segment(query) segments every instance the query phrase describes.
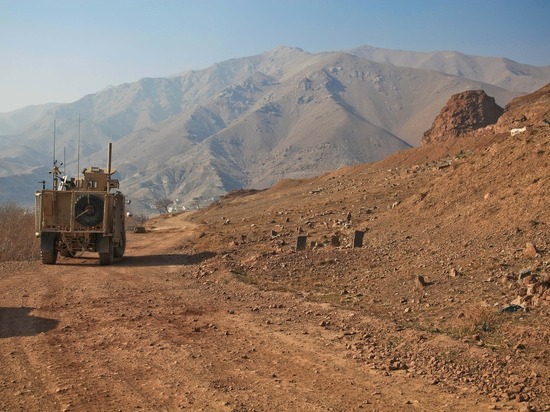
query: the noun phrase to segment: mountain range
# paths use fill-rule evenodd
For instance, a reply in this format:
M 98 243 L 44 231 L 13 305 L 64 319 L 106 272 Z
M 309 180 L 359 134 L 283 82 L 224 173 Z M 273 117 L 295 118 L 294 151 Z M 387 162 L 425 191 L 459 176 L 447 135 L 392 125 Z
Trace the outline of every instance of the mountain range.
M 88 95 L 73 103 L 31 106 L 0 115 L 0 201 L 12 200 L 31 206 L 38 182 L 47 179 L 53 158 L 53 137 L 55 132 L 55 155 L 70 176 L 87 165 L 105 165 L 107 142 L 114 141 L 114 161 L 123 191 L 133 200 L 135 209 L 147 213 L 156 199 L 166 197 L 185 205 L 196 199 L 216 197 L 235 189 L 268 187 L 283 178 L 309 177 L 347 165 L 376 161 L 404 148 L 419 145 L 423 134 L 450 96 L 461 91 L 482 89 L 502 107 L 513 98 L 533 91 L 550 81 L 550 66 L 539 67 L 520 64 L 507 59 L 470 56 L 455 52 L 421 53 L 381 49 L 365 46 L 350 50 L 312 54 L 296 48 L 282 46 L 255 56 L 231 59 L 202 70 L 185 72 L 168 78 L 146 78 Z

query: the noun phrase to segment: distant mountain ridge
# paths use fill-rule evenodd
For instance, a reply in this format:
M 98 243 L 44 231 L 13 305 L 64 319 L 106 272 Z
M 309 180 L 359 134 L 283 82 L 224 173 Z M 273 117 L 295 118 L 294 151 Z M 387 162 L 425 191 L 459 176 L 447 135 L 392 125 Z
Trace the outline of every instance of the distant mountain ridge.
M 508 90 L 527 93 L 537 90 L 549 82 L 550 75 L 550 66 L 537 66 L 522 64 L 506 58 L 498 57 L 485 57 L 468 55 L 455 51 L 414 52 L 410 51 L 384 49 L 370 46 L 361 46 L 353 49 L 346 50 L 350 53 L 376 62 L 393 64 L 399 66 L 432 70 L 499 86 Z
M 368 60 L 353 53 L 333 52 L 310 54 L 300 49 L 282 46 L 255 56 L 227 60 L 203 70 L 186 72 L 169 78 L 144 78 L 137 82 L 112 87 L 69 104 L 51 106 L 45 113 L 34 114 L 22 109 L 32 120 L 25 126 L 15 126 L 14 117 L 19 111 L 9 113 L 13 132 L 0 136 L 0 200 L 13 199 L 15 175 L 19 186 L 27 175 L 30 197 L 36 187 L 36 169 L 51 164 L 52 126 L 56 118 L 57 159 L 61 161 L 59 154 L 66 151 L 68 174 L 76 174 L 76 150 L 79 115 L 81 140 L 81 168 L 89 164 L 102 165 L 106 163 L 105 147 L 108 141 L 114 141 L 114 164 L 119 170 L 123 190 L 143 206 L 159 197 L 168 197 L 188 203 L 194 198 L 218 196 L 230 190 L 246 187 L 266 187 L 285 177 L 308 177 L 346 165 L 378 160 L 400 149 L 419 144 L 424 131 L 428 129 L 435 116 L 451 95 L 466 90 L 483 89 L 502 106 L 521 94 L 491 84 L 430 70 L 409 68 Z M 0 114 L 0 127 L 4 127 L 6 116 Z

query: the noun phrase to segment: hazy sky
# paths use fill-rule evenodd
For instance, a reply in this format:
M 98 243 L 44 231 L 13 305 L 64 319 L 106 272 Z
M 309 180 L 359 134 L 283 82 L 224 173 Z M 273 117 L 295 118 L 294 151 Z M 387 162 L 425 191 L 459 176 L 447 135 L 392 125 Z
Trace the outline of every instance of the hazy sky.
M 227 0 L 0 0 L 0 112 L 7 112 L 27 105 L 51 102 L 70 102 L 109 86 L 134 81 L 144 77 L 162 77 L 193 69 L 201 69 L 230 58 L 256 55 L 280 45 L 299 47 L 309 52 L 339 50 L 362 45 L 417 51 L 454 50 L 473 55 L 507 57 L 520 62 L 538 65 L 550 65 L 550 0 Z

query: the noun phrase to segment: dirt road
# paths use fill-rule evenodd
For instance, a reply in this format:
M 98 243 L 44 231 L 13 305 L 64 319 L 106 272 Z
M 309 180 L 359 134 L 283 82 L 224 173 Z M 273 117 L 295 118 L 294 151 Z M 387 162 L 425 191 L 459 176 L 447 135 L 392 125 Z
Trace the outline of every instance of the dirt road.
M 459 389 L 451 391 L 402 370 L 383 371 L 372 368 L 368 361 L 355 359 L 348 347 L 366 338 L 354 334 L 353 324 L 370 321 L 351 312 L 309 302 L 295 295 L 261 290 L 238 279 L 223 267 L 225 256 L 218 252 L 192 249 L 191 242 L 201 230 L 185 220 L 184 214 L 145 234 L 130 234 L 127 255 L 123 261 L 109 267 L 99 266 L 96 256 L 90 254 L 72 259 L 60 259 L 56 266 L 44 266 L 38 263 L 7 263 L 0 267 L 0 411 L 134 411 L 138 410 L 159 411 L 188 410 L 205 411 L 463 411 L 486 410 L 492 406 L 488 398 Z M 328 323 L 346 325 L 341 328 L 325 328 Z

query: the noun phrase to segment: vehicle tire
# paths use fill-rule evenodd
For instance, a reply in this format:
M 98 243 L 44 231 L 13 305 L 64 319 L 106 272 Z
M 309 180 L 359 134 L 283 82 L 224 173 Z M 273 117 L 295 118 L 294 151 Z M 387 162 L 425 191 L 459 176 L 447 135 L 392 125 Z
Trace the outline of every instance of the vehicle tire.
M 53 265 L 56 263 L 57 257 L 57 253 L 56 251 L 52 252 L 49 252 L 41 251 L 41 260 L 43 264 Z
M 75 204 L 75 218 L 81 225 L 89 227 L 99 225 L 103 221 L 104 203 L 102 198 L 96 195 L 90 194 L 85 194 L 78 198 Z
M 99 264 L 102 265 L 109 265 L 113 262 L 114 254 L 114 249 L 112 239 L 109 239 L 109 251 L 107 252 L 100 252 L 99 255 Z
M 121 240 L 120 244 L 114 247 L 114 252 L 113 250 L 114 258 L 122 258 L 125 252 L 126 241 L 125 236 L 121 239 Z

